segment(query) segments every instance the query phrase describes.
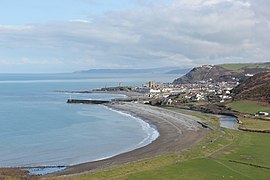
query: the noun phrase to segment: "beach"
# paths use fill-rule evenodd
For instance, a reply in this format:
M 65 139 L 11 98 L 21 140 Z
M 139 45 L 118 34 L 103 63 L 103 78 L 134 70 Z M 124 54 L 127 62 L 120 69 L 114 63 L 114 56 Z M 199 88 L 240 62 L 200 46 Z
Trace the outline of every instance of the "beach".
M 201 120 L 197 118 L 192 116 L 186 115 L 173 111 L 158 107 L 136 103 L 131 103 L 115 102 L 106 105 L 107 107 L 130 114 L 131 115 L 139 118 L 145 121 L 156 128 L 159 133 L 159 137 L 154 141 L 150 144 L 132 151 L 120 154 L 110 158 L 102 160 L 75 165 L 67 168 L 65 170 L 53 173 L 46 176 L 57 176 L 73 174 L 99 169 L 116 166 L 122 164 L 140 160 L 143 159 L 152 157 L 166 153 L 177 152 L 191 147 L 195 143 L 201 139 L 208 130 L 202 127 L 199 123 Z

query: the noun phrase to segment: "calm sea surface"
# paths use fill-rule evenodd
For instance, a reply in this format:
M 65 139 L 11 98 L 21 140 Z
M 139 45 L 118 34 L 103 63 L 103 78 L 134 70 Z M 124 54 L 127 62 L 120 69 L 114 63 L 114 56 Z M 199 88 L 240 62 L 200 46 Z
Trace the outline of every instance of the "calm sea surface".
M 158 135 L 157 131 L 141 120 L 120 112 L 113 111 L 101 105 L 75 105 L 67 104 L 66 101 L 70 96 L 70 94 L 64 93 L 56 93 L 55 90 L 88 90 L 108 86 L 129 85 L 139 85 L 150 80 L 155 80 L 161 82 L 172 82 L 178 75 L 150 74 L 142 74 L 144 75 L 132 74 L 126 75 L 114 74 L 97 75 L 89 74 L 0 74 L 0 167 L 17 166 L 38 166 L 71 165 L 105 158 L 143 146 L 153 141 Z M 91 99 L 108 99 L 124 97 L 121 95 L 97 94 L 72 94 L 72 98 Z

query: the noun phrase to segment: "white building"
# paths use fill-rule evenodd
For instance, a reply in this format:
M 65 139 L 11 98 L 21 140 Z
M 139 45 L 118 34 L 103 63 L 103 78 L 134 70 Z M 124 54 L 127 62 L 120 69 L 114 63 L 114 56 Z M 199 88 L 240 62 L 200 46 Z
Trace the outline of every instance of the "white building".
M 258 112 L 254 115 L 257 116 L 269 116 L 269 113 L 267 112 Z

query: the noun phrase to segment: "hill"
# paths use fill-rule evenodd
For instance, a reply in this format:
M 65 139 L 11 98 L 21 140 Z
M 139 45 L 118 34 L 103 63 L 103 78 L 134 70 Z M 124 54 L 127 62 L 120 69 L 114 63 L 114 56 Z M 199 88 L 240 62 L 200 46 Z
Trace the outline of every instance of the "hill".
M 91 69 L 83 71 L 78 71 L 73 73 L 80 73 L 97 74 L 137 74 L 150 73 L 167 74 L 179 74 L 177 73 L 183 74 L 187 73 L 190 69 L 180 69 L 173 67 L 165 67 L 161 68 L 157 68 L 139 69 Z
M 177 69 L 171 70 L 165 73 L 168 74 L 185 74 L 190 71 L 191 67 L 190 69 Z
M 267 73 L 260 73 L 255 75 L 239 85 L 233 89 L 232 93 L 233 93 L 234 100 L 249 100 L 262 101 L 270 103 L 270 72 L 265 72 Z
M 270 62 L 266 63 L 246 64 L 233 64 L 211 65 L 205 65 L 198 67 L 194 68 L 189 72 L 185 75 L 173 81 L 174 84 L 178 84 L 195 83 L 202 81 L 211 81 L 215 82 L 228 81 L 236 81 L 243 82 L 251 76 L 252 76 L 257 73 L 270 71 Z

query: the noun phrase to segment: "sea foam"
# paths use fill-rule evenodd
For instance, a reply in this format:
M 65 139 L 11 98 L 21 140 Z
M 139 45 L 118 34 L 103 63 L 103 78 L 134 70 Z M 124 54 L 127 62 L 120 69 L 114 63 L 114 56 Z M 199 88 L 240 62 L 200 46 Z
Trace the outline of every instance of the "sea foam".
M 105 106 L 108 109 L 119 114 L 126 116 L 135 120 L 139 123 L 144 132 L 146 132 L 147 136 L 142 141 L 135 145 L 134 149 L 140 148 L 145 146 L 151 143 L 158 138 L 160 134 L 159 133 L 157 129 L 156 129 L 154 125 L 152 125 L 144 120 L 143 120 L 140 118 L 136 117 L 129 113 L 118 110 L 116 110 L 112 108 Z

